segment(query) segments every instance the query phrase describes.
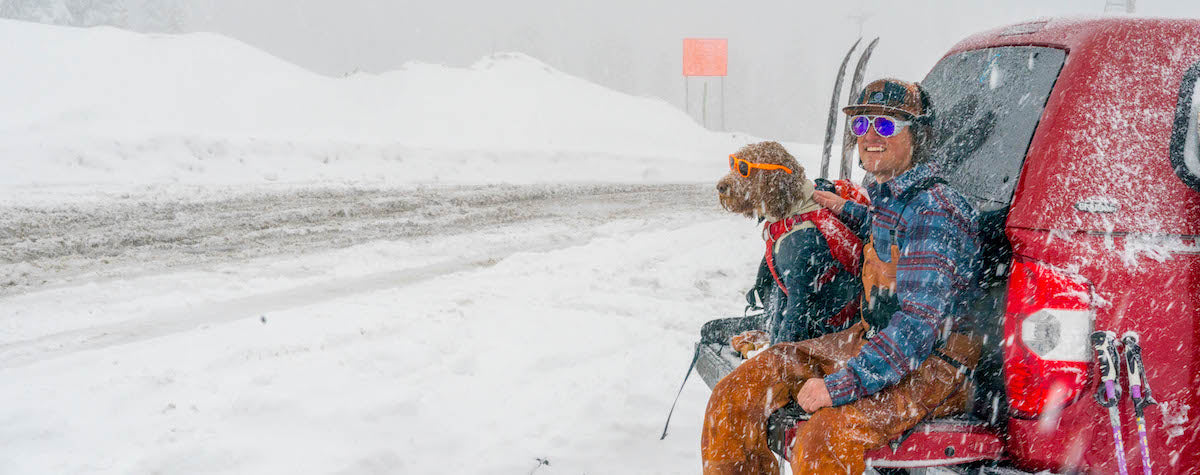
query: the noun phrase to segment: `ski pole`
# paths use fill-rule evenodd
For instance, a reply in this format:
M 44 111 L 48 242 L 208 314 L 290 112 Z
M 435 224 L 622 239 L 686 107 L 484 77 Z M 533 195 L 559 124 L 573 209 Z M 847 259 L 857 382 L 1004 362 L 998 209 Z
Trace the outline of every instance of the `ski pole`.
M 697 342 L 695 345 L 695 352 L 684 379 L 667 416 L 666 422 L 664 425 L 664 430 L 659 440 L 664 440 L 667 435 L 667 431 L 672 414 L 688 378 L 694 368 L 700 354 L 700 347 L 701 343 Z
M 1158 403 L 1153 400 L 1145 373 L 1145 367 L 1142 357 L 1138 334 L 1131 331 L 1122 336 L 1129 383 L 1129 388 L 1136 415 L 1138 427 L 1140 448 L 1144 475 L 1151 475 L 1151 470 L 1148 445 L 1148 439 L 1145 424 L 1144 408 Z
M 1115 340 L 1116 336 L 1113 331 L 1097 331 L 1091 334 L 1091 342 L 1095 351 L 1098 373 L 1103 385 L 1097 387 L 1097 391 L 1094 396 L 1096 401 L 1102 406 L 1107 408 L 1113 432 L 1116 458 L 1119 465 L 1119 474 L 1128 475 L 1127 466 L 1121 433 L 1121 424 L 1117 404 L 1121 394 L 1120 387 L 1116 385 L 1117 373 L 1117 366 L 1120 362 Z

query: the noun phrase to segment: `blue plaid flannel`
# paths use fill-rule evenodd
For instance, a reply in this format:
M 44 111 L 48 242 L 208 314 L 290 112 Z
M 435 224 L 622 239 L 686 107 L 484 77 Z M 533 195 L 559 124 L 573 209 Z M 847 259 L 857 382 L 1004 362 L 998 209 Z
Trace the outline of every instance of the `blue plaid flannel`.
M 908 188 L 936 174 L 929 165 L 919 165 L 890 181 L 867 186 L 873 204 L 870 208 L 848 201 L 839 216 L 852 229 L 869 230 L 878 256 L 887 263 L 898 257 L 896 291 L 900 301 L 900 310 L 893 314 L 888 325 L 868 340 L 858 355 L 848 361 L 847 367 L 823 378 L 835 406 L 848 404 L 898 382 L 907 374 L 917 368 L 931 353 L 936 343 L 956 327 L 977 268 L 980 247 L 977 215 L 969 203 L 951 187 L 939 183 L 911 198 L 906 208 L 897 198 Z M 890 256 L 891 230 L 895 230 L 899 256 Z

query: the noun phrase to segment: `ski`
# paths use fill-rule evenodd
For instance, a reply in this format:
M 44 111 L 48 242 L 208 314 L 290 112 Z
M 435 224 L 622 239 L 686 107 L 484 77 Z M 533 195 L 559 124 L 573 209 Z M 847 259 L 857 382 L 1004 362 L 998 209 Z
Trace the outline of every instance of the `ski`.
M 1117 404 L 1121 394 L 1120 388 L 1116 383 L 1118 368 L 1120 357 L 1116 348 L 1115 333 L 1111 331 L 1095 331 L 1091 336 L 1091 342 L 1096 354 L 1096 359 L 1098 375 L 1103 384 L 1098 386 L 1094 398 L 1102 406 L 1107 408 L 1113 433 L 1116 457 L 1121 475 L 1128 475 L 1127 466 L 1121 432 L 1121 424 Z
M 1122 337 L 1131 399 L 1134 406 L 1138 428 L 1140 448 L 1144 475 L 1151 475 L 1150 461 L 1144 411 L 1146 406 L 1158 404 L 1152 397 L 1145 372 L 1145 368 L 1141 354 L 1140 339 L 1137 333 L 1131 331 L 1125 333 Z
M 835 81 L 828 118 L 822 154 L 820 172 L 820 178 L 828 179 L 833 140 L 836 133 L 837 117 L 840 111 L 839 104 L 839 99 L 847 65 L 854 51 L 861 42 L 861 36 L 847 52 L 838 71 Z
M 853 76 L 849 93 L 848 105 L 855 104 L 856 96 L 861 88 L 864 80 L 865 70 L 874 49 L 879 41 L 879 37 L 875 37 L 868 45 L 859 59 Z M 846 180 L 850 180 L 851 166 L 851 161 L 856 145 L 857 139 L 851 132 L 848 126 L 845 129 L 843 137 L 843 146 L 839 179 Z

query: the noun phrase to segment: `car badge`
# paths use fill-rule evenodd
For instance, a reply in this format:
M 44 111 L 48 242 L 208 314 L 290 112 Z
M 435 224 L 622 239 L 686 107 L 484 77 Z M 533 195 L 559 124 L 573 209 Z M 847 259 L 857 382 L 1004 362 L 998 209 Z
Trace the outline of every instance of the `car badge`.
M 1120 209 L 1120 205 L 1116 200 L 1106 197 L 1090 197 L 1076 202 L 1074 206 L 1078 211 L 1092 213 L 1115 213 Z

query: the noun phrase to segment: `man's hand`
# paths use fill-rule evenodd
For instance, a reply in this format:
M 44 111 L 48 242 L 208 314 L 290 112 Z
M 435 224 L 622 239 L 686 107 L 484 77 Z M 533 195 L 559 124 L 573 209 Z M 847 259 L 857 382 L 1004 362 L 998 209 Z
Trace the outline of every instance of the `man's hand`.
M 830 209 L 833 213 L 837 214 L 841 213 L 843 206 L 847 200 L 834 193 L 825 191 L 816 190 L 814 192 L 813 199 L 819 204 L 826 208 Z
M 804 383 L 795 397 L 796 401 L 804 410 L 810 414 L 821 408 L 832 406 L 832 401 L 823 379 L 819 378 L 811 378 Z

